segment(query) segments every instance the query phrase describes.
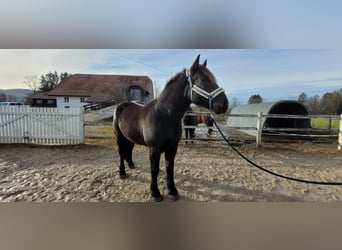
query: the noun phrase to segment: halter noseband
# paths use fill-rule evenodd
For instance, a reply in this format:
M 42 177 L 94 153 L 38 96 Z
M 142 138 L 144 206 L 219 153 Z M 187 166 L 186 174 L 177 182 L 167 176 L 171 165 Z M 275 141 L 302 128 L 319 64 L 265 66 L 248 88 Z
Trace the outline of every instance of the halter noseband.
M 224 89 L 220 87 L 217 88 L 211 92 L 210 93 L 198 86 L 193 84 L 190 72 L 190 70 L 186 70 L 186 75 L 188 79 L 189 84 L 190 96 L 190 102 L 193 103 L 193 92 L 194 92 L 203 97 L 207 99 L 208 99 L 209 104 L 209 108 L 211 111 L 212 104 L 212 100 L 218 96 L 220 94 L 224 92 Z

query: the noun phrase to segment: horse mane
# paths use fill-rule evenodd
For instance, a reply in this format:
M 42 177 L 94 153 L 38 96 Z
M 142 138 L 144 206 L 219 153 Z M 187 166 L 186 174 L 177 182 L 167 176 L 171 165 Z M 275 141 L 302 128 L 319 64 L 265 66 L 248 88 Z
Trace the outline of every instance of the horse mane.
M 184 73 L 185 69 L 184 70 L 178 73 L 169 80 L 166 84 L 166 85 L 160 95 L 161 96 L 163 96 L 172 85 L 178 82 L 179 82 L 180 78 L 181 78 L 183 73 Z
M 178 73 L 174 76 L 167 82 L 165 87 L 162 92 L 161 91 L 160 97 L 163 97 L 170 87 L 172 87 L 175 83 L 179 82 L 181 77 L 184 77 L 184 75 L 183 75 L 186 70 L 187 69 L 183 69 L 182 71 Z M 216 82 L 216 80 L 212 73 L 210 71 L 206 66 L 200 65 L 199 65 L 198 69 L 207 77 L 209 78 L 211 82 Z

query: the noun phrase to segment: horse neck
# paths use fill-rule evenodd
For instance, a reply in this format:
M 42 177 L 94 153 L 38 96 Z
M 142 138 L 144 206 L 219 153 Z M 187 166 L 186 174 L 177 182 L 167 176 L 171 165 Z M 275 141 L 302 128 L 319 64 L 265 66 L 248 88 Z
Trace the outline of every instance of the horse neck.
M 158 99 L 158 106 L 163 109 L 171 115 L 175 117 L 175 119 L 180 120 L 184 115 L 190 104 L 190 102 L 186 94 L 186 89 L 188 85 L 187 79 L 184 74 L 180 74 L 175 77 L 174 82 L 169 83 L 161 94 Z

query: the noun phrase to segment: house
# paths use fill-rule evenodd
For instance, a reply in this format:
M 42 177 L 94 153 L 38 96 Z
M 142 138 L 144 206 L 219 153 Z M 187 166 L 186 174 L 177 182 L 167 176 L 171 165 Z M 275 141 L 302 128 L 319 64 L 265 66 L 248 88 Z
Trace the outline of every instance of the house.
M 56 98 L 52 96 L 48 96 L 47 93 L 37 93 L 33 95 L 28 97 L 31 101 L 31 106 L 34 107 L 57 107 Z
M 136 101 L 140 103 L 145 104 L 154 98 L 153 93 L 153 85 L 152 81 L 149 77 L 145 76 L 121 75 L 108 75 L 86 74 L 74 74 L 67 77 L 52 90 L 43 94 L 44 95 L 37 94 L 31 97 L 32 101 L 32 106 L 43 103 L 46 98 L 55 100 L 56 107 L 68 108 L 75 107 L 79 107 L 87 105 L 96 105 L 102 107 L 128 100 L 129 101 Z

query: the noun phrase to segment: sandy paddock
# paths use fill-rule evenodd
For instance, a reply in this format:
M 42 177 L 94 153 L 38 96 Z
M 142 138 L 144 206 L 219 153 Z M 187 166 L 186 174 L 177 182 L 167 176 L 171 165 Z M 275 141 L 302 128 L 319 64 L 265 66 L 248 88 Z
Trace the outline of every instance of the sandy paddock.
M 140 146 L 135 147 L 133 156 L 136 166 L 134 170 L 128 169 L 129 179 L 121 180 L 118 175 L 118 167 L 119 159 L 116 147 L 111 140 L 106 139 L 106 143 L 99 145 L 98 140 L 88 141 L 87 145 L 72 146 L 0 145 L 0 201 L 31 201 L 54 202 L 58 201 L 115 202 L 152 202 L 149 192 L 150 178 L 150 171 L 147 148 Z M 298 183 L 277 178 L 252 167 L 223 143 L 197 142 L 193 144 L 180 143 L 175 165 L 175 182 L 180 194 L 179 202 L 186 201 L 262 201 L 319 201 L 323 202 L 342 201 L 342 186 L 324 186 Z M 256 162 L 278 173 L 294 177 L 313 180 L 342 182 L 342 152 L 337 150 L 336 144 L 314 144 L 308 143 L 290 143 L 284 144 L 266 143 L 262 149 L 256 149 L 252 143 L 238 148 Z M 171 201 L 167 194 L 164 162 L 162 158 L 159 182 L 159 187 L 164 197 L 164 201 Z

